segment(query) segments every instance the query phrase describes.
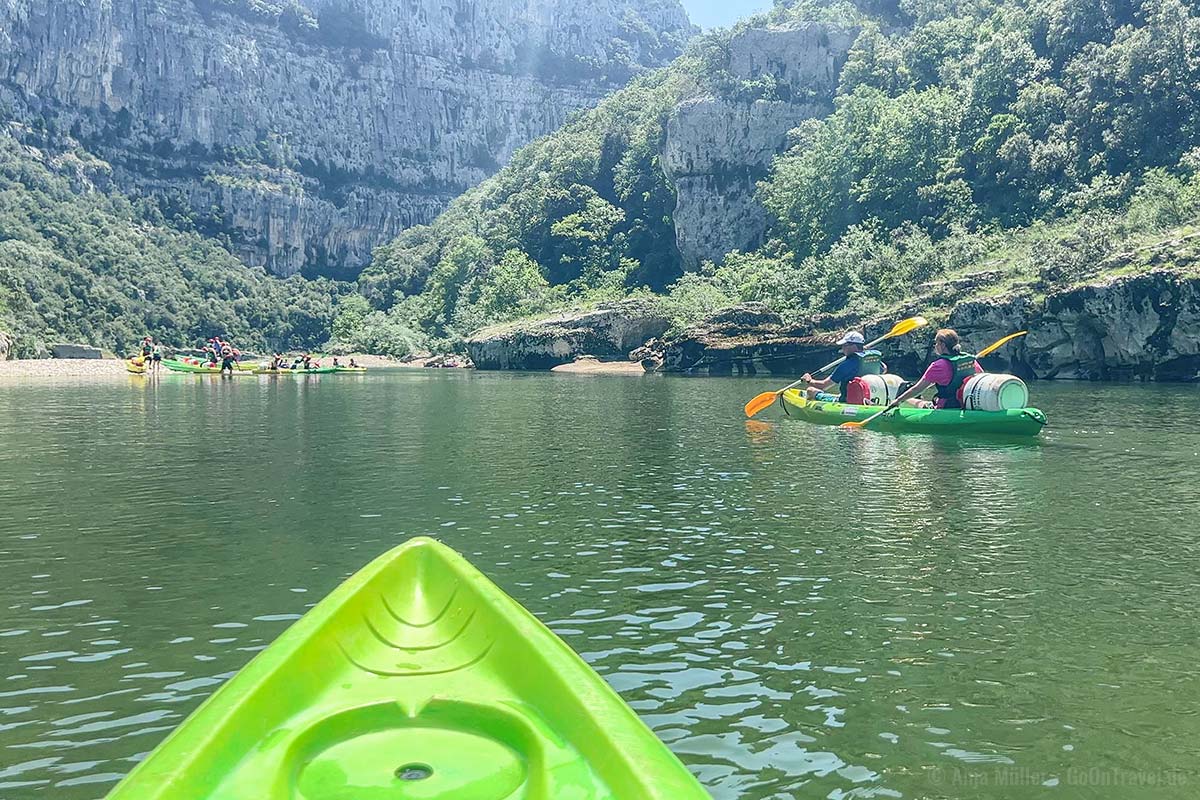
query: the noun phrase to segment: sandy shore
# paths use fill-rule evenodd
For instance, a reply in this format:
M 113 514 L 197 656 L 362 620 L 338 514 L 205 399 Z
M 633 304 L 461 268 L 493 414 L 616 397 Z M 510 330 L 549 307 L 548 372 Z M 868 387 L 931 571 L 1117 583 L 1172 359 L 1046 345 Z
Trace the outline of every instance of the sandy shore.
M 54 377 L 116 377 L 128 375 L 124 360 L 110 359 L 28 359 L 20 360 L 0 361 L 0 380 L 11 378 Z
M 560 373 L 595 375 L 627 375 L 634 376 L 646 374 L 640 362 L 620 361 L 604 362 L 591 358 L 587 359 L 580 359 L 572 363 L 564 364 L 552 368 L 551 372 Z

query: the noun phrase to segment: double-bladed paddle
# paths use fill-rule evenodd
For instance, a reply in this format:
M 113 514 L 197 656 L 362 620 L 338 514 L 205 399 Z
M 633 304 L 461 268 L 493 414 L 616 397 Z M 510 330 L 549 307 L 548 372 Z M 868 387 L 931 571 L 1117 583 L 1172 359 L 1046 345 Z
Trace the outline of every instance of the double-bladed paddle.
M 896 401 L 875 414 L 862 421 L 849 421 L 842 423 L 840 427 L 847 428 L 861 428 L 888 412 L 898 407 L 900 401 Z M 1013 339 L 1026 335 L 1029 331 L 1022 331 L 1006 336 L 980 351 L 975 355 L 976 359 L 986 356 Z
M 777 391 L 770 391 L 759 394 L 745 405 L 744 410 L 747 417 L 753 417 L 760 411 L 773 404 L 782 393 L 801 384 L 805 381 L 801 379 Z M 897 322 L 888 333 L 866 344 L 864 350 L 891 338 L 903 335 L 928 324 L 925 318 L 918 316 Z M 846 360 L 844 356 L 810 374 L 814 376 L 833 369 Z

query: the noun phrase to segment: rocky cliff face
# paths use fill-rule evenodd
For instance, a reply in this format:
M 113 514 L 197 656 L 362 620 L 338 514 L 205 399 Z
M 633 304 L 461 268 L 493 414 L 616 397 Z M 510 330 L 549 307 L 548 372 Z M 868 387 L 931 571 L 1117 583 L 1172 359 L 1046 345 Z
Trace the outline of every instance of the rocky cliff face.
M 1200 378 L 1200 278 L 1164 270 L 1056 292 L 1038 301 L 1022 295 L 960 303 L 945 323 L 957 330 L 969 347 L 981 348 L 1013 332 L 1027 329 L 1030 334 L 1007 345 L 983 363 L 991 371 L 1008 371 L 1027 379 L 1042 379 L 1190 381 Z M 761 307 L 743 306 L 726 310 L 661 345 L 664 370 L 697 374 L 798 375 L 836 358 L 835 337 L 819 331 L 840 331 L 860 323 L 849 319 L 817 321 L 814 325 L 786 326 L 777 315 Z M 884 348 L 890 369 L 913 379 L 930 357 L 931 336 L 918 333 L 888 342 Z M 862 326 L 869 340 L 885 333 L 895 320 L 876 320 Z
M 740 100 L 737 95 L 697 98 L 680 105 L 669 119 L 661 162 L 678 200 L 674 216 L 677 243 L 685 268 L 693 269 L 703 260 L 719 261 L 730 250 L 747 250 L 761 243 L 768 215 L 755 198 L 755 184 L 766 176 L 773 158 L 784 149 L 788 131 L 806 119 L 829 115 L 840 72 L 857 32 L 815 23 L 788 27 L 749 28 L 734 34 L 729 43 L 725 68 L 733 83 L 770 83 L 770 99 Z
M 963 303 L 951 316 L 951 324 L 971 334 L 971 341 L 988 343 L 1016 330 L 1027 329 L 1031 332 L 1006 355 L 1011 371 L 1027 377 L 1090 380 L 1139 380 L 1176 381 L 1200 379 L 1200 279 L 1165 270 L 1054 293 L 1039 303 L 1020 297 Z
M 430 221 L 451 199 L 495 170 L 521 145 L 560 126 L 570 112 L 592 104 L 639 69 L 671 60 L 692 30 L 677 0 L 326 0 L 0 0 L 0 117 L 14 118 L 39 144 L 82 145 L 112 163 L 114 178 L 123 189 L 156 198 L 167 213 L 189 216 L 204 233 L 224 236 L 243 260 L 285 276 L 296 272 L 350 274 L 365 262 L 373 248 L 406 227 Z
M 571 362 L 580 355 L 591 355 L 601 359 L 624 360 L 631 351 L 665 332 L 670 324 L 668 318 L 651 305 L 641 301 L 631 300 L 603 305 L 593 310 L 568 313 L 527 323 L 517 323 L 484 329 L 475 333 L 466 343 L 471 358 L 477 368 L 541 370 Z

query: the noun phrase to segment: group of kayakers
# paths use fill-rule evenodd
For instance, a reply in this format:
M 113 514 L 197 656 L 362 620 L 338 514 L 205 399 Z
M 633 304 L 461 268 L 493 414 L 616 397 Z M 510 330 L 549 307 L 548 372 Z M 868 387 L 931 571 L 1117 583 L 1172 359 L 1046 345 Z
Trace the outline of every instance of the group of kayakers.
M 272 357 L 268 369 L 273 371 L 282 370 L 289 370 L 298 371 L 320 369 L 321 363 L 310 354 L 306 353 L 291 357 L 277 352 Z M 332 357 L 332 364 L 333 368 L 342 368 L 361 369 L 354 358 L 350 358 L 348 364 L 342 364 L 338 357 Z
M 959 409 L 963 407 L 962 390 L 968 379 L 984 371 L 973 354 L 963 353 L 958 333 L 954 329 L 945 328 L 937 331 L 934 340 L 935 357 L 919 380 L 903 388 L 892 404 L 920 408 Z M 850 330 L 838 342 L 845 359 L 828 378 L 818 379 L 807 373 L 801 377 L 807 383 L 806 396 L 811 400 L 857 404 L 865 402 L 860 379 L 868 375 L 886 374 L 887 370 L 880 351 L 866 348 L 865 336 L 857 330 Z M 933 386 L 936 390 L 933 401 L 923 400 L 918 396 Z M 826 390 L 836 386 L 838 390 L 836 394 Z
M 203 343 L 203 360 L 191 359 L 192 363 L 211 368 L 219 366 L 221 372 L 234 373 L 238 368 L 243 353 L 230 342 L 214 335 Z M 152 336 L 146 335 L 138 345 L 137 354 L 130 359 L 130 363 L 139 371 L 156 371 L 162 366 L 164 345 L 154 341 Z M 312 354 L 304 353 L 293 356 L 276 351 L 269 364 L 269 371 L 306 371 L 320 369 L 321 363 Z M 331 363 L 334 368 L 360 370 L 364 369 L 352 357 L 346 363 L 334 356 Z M 267 365 L 259 364 L 259 370 Z
M 282 353 L 277 352 L 273 355 L 268 368 L 273 371 L 282 370 L 298 370 L 302 369 L 306 370 L 316 368 L 320 366 L 318 362 L 313 359 L 310 354 L 304 353 L 294 357 L 289 357 Z

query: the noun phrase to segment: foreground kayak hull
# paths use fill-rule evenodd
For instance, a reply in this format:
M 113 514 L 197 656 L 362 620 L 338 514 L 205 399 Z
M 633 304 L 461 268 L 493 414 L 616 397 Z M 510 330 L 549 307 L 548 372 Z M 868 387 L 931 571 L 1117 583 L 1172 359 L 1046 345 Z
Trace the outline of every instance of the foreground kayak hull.
M 869 429 L 903 432 L 1037 436 L 1046 424 L 1045 414 L 1034 407 L 1000 412 L 900 408 L 893 413 L 881 417 L 870 424 Z M 801 390 L 787 390 L 780 395 L 779 403 L 787 415 L 817 424 L 838 425 L 850 421 L 863 421 L 882 409 L 877 406 L 863 406 L 807 400 Z
M 108 800 L 499 800 L 594 800 L 689 800 L 709 795 L 623 701 L 563 642 L 456 553 L 431 539 L 418 537 L 380 557 L 335 590 L 201 706 L 111 793 Z

